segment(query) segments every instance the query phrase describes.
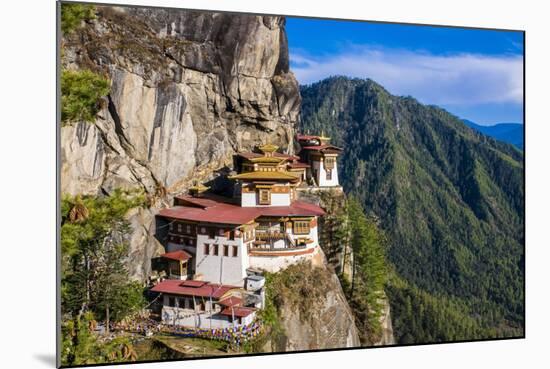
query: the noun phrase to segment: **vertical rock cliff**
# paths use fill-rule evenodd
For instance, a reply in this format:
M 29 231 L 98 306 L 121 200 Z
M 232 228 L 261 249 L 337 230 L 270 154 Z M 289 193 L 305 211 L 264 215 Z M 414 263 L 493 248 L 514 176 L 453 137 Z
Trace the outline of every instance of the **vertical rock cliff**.
M 115 188 L 140 188 L 153 197 L 161 197 L 184 191 L 193 181 L 210 179 L 214 171 L 231 163 L 233 154 L 237 151 L 250 149 L 261 142 L 269 141 L 292 150 L 293 127 L 297 120 L 300 104 L 298 85 L 288 66 L 288 51 L 283 18 L 157 9 L 102 7 L 97 6 L 96 17 L 62 38 L 62 68 L 70 70 L 87 69 L 107 76 L 111 82 L 110 90 L 94 122 L 72 122 L 61 127 L 61 191 L 65 194 L 108 194 Z M 155 208 L 133 213 L 130 219 L 134 229 L 129 262 L 132 276 L 144 280 L 150 272 L 150 257 L 163 248 L 153 236 Z
M 237 150 L 246 150 L 263 141 L 269 140 L 291 150 L 291 142 L 300 104 L 298 85 L 289 69 L 287 41 L 282 17 L 253 16 L 157 9 L 97 7 L 97 17 L 62 39 L 62 66 L 66 69 L 88 69 L 107 75 L 111 82 L 111 90 L 95 122 L 77 122 L 62 127 L 62 156 L 61 187 L 63 193 L 76 194 L 108 193 L 115 187 L 141 187 L 151 194 L 161 188 L 171 194 L 180 191 L 192 180 L 206 178 L 211 171 L 231 162 L 231 155 Z

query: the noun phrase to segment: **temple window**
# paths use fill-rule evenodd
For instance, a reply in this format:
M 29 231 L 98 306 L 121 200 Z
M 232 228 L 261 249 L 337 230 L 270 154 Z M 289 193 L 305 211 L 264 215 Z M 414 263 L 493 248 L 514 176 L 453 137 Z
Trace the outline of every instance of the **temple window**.
M 223 255 L 224 257 L 228 257 L 229 255 L 229 246 L 227 245 L 223 245 Z
M 208 244 L 204 244 L 204 253 L 205 255 L 209 255 L 210 253 L 210 245 Z
M 216 229 L 214 228 L 209 228 L 208 231 L 208 236 L 210 239 L 214 239 L 216 234 Z
M 266 189 L 260 189 L 259 192 L 259 204 L 262 205 L 270 205 L 271 201 L 271 197 L 270 190 Z
M 237 246 L 233 246 L 232 251 L 233 251 L 232 255 L 233 257 L 237 257 L 238 255 L 238 248 Z
M 215 244 L 214 246 L 214 250 L 213 254 L 214 256 L 218 256 L 219 252 L 219 245 Z
M 310 230 L 310 225 L 309 221 L 294 221 L 293 228 L 293 233 L 296 234 L 309 234 Z
M 335 165 L 335 158 L 333 157 L 326 157 L 324 160 L 324 165 L 326 169 L 333 169 Z

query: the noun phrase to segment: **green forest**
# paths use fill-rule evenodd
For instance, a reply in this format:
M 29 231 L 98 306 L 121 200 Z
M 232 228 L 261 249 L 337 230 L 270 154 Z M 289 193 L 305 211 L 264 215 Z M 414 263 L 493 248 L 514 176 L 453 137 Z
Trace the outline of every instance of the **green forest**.
M 97 320 L 105 323 L 105 335 L 109 335 L 109 323 L 120 321 L 145 306 L 144 290 L 142 284 L 129 279 L 125 260 L 128 254 L 129 242 L 127 238 L 129 233 L 129 225 L 125 217 L 129 209 L 144 205 L 144 196 L 138 193 L 119 190 L 109 196 L 101 197 L 87 196 L 63 197 L 61 207 L 62 220 L 61 229 L 61 280 L 62 346 L 61 356 L 63 365 L 79 365 L 118 361 L 136 360 L 136 356 L 129 341 L 123 338 L 112 340 L 105 344 L 92 332 Z
M 329 264 L 335 269 L 349 304 L 353 312 L 360 339 L 362 345 L 370 346 L 380 341 L 382 330 L 380 322 L 386 300 L 385 289 L 387 285 L 389 272 L 386 260 L 386 254 L 388 245 L 386 233 L 379 227 L 379 219 L 371 215 L 367 216 L 361 203 L 353 196 L 349 196 L 334 190 L 320 192 L 320 203 L 327 212 L 320 220 L 320 244 Z
M 395 97 L 371 80 L 334 77 L 301 88 L 302 101 L 301 132 L 312 133 L 323 131 L 332 138 L 331 143 L 344 149 L 339 162 L 339 173 L 344 190 L 358 199 L 368 215 L 377 218 L 388 239 L 387 256 L 390 270 L 386 289 L 391 305 L 397 343 L 411 343 L 518 336 L 523 336 L 524 296 L 524 208 L 523 153 L 511 145 L 500 142 L 476 132 L 464 125 L 460 119 L 437 107 L 423 105 L 411 97 Z

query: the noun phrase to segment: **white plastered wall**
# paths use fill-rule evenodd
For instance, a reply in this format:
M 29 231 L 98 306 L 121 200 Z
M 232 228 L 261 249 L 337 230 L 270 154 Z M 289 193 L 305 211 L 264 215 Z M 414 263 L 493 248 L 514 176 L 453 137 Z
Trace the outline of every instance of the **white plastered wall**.
M 242 238 L 235 238 L 235 240 L 229 240 L 225 237 L 216 235 L 214 239 L 209 238 L 207 235 L 197 234 L 197 247 L 195 263 L 195 273 L 201 275 L 202 280 L 214 283 L 219 283 L 239 286 L 243 284 L 243 280 L 246 276 L 246 270 L 249 266 L 247 252 L 242 243 Z M 229 256 L 223 256 L 223 245 L 229 245 Z M 205 249 L 204 244 L 210 244 L 209 256 L 204 254 Z M 238 253 L 236 257 L 233 257 L 233 246 L 238 246 Z M 214 255 L 214 245 L 218 244 L 218 255 Z

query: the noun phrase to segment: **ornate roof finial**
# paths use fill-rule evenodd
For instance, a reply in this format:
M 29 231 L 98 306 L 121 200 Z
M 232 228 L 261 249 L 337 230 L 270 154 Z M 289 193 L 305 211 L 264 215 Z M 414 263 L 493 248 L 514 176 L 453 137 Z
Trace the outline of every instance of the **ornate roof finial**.
M 201 183 L 198 183 L 198 181 L 194 181 L 194 186 L 190 187 L 189 190 L 190 194 L 194 196 L 198 196 L 209 189 L 209 187 L 205 186 Z
M 259 150 L 263 152 L 265 156 L 272 156 L 272 155 L 279 147 L 268 142 L 268 143 L 259 147 L 258 146 Z
M 322 143 L 328 142 L 330 139 L 330 137 L 326 137 L 325 134 L 324 129 L 323 129 L 320 136 L 319 135 L 319 139 L 321 142 Z

